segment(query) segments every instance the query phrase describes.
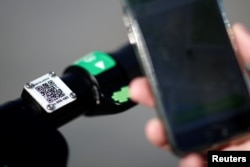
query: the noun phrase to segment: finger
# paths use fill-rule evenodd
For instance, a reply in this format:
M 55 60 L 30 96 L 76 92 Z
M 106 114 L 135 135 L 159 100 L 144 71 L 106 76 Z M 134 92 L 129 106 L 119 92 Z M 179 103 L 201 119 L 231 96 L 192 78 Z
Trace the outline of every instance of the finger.
M 225 151 L 249 151 L 250 149 L 250 141 L 249 141 L 239 144 L 229 146 L 222 150 Z
M 235 39 L 237 46 L 238 52 L 245 63 L 243 64 L 250 66 L 250 33 L 247 29 L 246 27 L 241 24 L 238 23 L 233 26 L 233 30 L 235 35 Z
M 147 80 L 145 77 L 140 77 L 133 80 L 130 85 L 130 96 L 132 100 L 138 103 L 145 105 L 149 107 L 154 107 L 154 101 L 152 93 Z
M 170 147 L 169 147 L 168 143 L 164 129 L 162 122 L 159 119 L 155 118 L 151 120 L 150 120 L 146 126 L 145 128 L 145 132 L 146 136 L 151 143 L 156 146 L 161 148 L 169 150 Z
M 180 161 L 180 167 L 203 167 L 207 166 L 206 162 L 202 159 L 202 157 L 197 154 L 191 154 L 187 156 Z

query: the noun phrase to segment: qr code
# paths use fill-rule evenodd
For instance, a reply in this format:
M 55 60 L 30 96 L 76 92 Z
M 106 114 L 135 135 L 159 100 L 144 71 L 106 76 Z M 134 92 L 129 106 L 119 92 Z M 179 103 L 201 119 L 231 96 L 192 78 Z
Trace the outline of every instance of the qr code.
M 34 88 L 47 100 L 48 103 L 52 103 L 57 100 L 65 96 L 65 95 L 61 89 L 53 82 L 55 81 L 49 80 L 49 81 L 42 84 Z

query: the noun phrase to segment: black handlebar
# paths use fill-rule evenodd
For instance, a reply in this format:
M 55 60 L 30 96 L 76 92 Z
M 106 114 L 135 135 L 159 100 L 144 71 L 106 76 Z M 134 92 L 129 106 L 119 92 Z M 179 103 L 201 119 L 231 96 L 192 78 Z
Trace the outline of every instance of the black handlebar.
M 64 106 L 53 112 L 48 113 L 32 95 L 24 87 L 21 97 L 13 101 L 8 102 L 0 106 L 0 131 L 1 135 L 0 142 L 0 166 L 16 167 L 17 166 L 58 166 L 63 167 L 67 165 L 68 149 L 65 139 L 57 130 L 57 128 L 67 123 L 80 115 L 91 116 L 114 114 L 122 112 L 134 106 L 136 104 L 124 97 L 124 92 L 132 79 L 138 76 L 142 75 L 138 65 L 134 51 L 131 45 L 126 45 L 126 46 L 115 52 L 108 54 L 114 61 L 115 65 L 110 68 L 95 75 L 91 74 L 91 72 L 84 68 L 76 65 L 72 65 L 67 68 L 62 75 L 61 80 L 65 85 L 73 91 L 76 98 L 76 100 Z M 31 86 L 26 84 L 26 88 Z
M 129 100 L 125 102 L 121 103 L 115 101 L 111 98 L 113 93 L 117 91 L 123 87 L 128 85 L 131 80 L 136 77 L 142 75 L 132 46 L 130 45 L 126 45 L 119 50 L 115 52 L 108 54 L 116 61 L 116 65 L 109 69 L 97 75 L 92 75 L 85 69 L 81 67 L 73 65 L 68 67 L 64 72 L 61 78 L 64 83 L 76 94 L 77 100 L 69 105 L 66 106 L 53 113 L 46 113 L 30 95 L 24 90 L 22 93 L 22 98 L 16 100 L 5 104 L 0 107 L 0 113 L 11 110 L 13 111 L 13 108 L 38 114 L 43 117 L 55 126 L 59 127 L 65 124 L 75 118 L 83 114 L 87 116 L 96 116 L 101 115 L 114 114 L 122 112 L 127 110 L 136 104 Z

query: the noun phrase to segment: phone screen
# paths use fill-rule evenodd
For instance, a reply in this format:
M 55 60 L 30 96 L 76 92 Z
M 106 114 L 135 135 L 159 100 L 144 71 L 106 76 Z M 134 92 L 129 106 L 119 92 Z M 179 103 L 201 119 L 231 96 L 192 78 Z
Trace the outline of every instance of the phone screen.
M 137 21 L 147 49 L 154 71 L 154 76 L 157 83 L 158 94 L 162 102 L 160 104 L 165 118 L 172 138 L 176 147 L 181 150 L 186 151 L 193 150 L 217 142 L 246 130 L 249 128 L 250 108 L 250 103 L 248 91 L 233 49 L 224 23 L 219 4 L 217 0 L 127 0 Z

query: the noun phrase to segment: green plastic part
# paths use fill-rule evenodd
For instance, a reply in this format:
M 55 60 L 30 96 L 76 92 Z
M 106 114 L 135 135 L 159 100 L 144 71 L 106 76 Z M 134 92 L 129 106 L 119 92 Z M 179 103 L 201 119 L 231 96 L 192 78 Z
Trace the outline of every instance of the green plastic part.
M 129 87 L 127 86 L 123 87 L 122 86 L 121 90 L 117 91 L 113 93 L 112 98 L 113 100 L 120 103 L 124 103 L 129 101 Z
M 97 52 L 92 52 L 85 56 L 74 62 L 73 65 L 78 66 L 85 69 L 86 70 L 91 74 L 93 75 L 97 75 L 102 73 L 116 66 L 116 63 L 114 59 L 108 54 L 104 52 L 96 51 Z

